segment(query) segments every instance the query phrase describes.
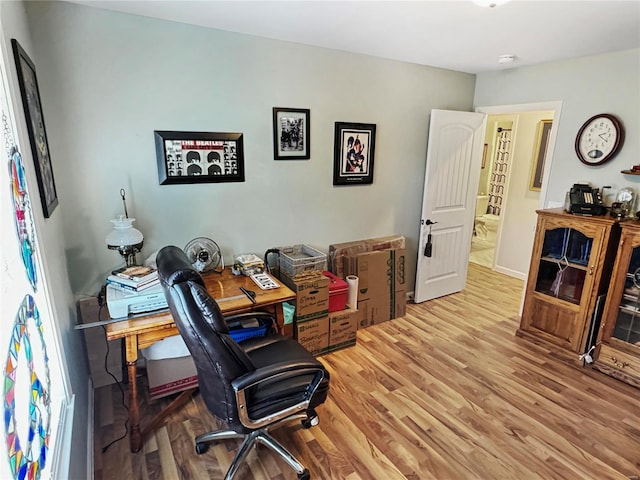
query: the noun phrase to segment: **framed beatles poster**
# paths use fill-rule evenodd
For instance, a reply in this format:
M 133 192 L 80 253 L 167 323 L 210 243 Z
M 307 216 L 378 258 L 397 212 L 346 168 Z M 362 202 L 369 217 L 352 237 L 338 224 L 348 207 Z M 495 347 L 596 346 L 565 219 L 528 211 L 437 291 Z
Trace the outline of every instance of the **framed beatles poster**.
M 243 133 L 225 133 L 154 131 L 159 181 L 161 185 L 178 184 L 236 182 L 245 182 L 244 166 Z
M 373 180 L 374 157 L 376 125 L 371 124 L 336 122 L 334 140 L 334 172 L 333 185 L 340 185 L 371 184 Z

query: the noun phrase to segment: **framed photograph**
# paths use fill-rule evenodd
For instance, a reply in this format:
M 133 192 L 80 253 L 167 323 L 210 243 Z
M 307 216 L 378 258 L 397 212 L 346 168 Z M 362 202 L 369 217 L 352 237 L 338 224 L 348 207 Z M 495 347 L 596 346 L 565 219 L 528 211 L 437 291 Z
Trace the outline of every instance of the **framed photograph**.
M 336 122 L 334 140 L 334 172 L 333 185 L 372 184 L 373 178 L 376 125 L 371 124 Z
M 544 162 L 548 146 L 549 139 L 552 126 L 552 120 L 541 120 L 538 125 L 537 134 L 532 163 L 532 170 L 529 190 L 537 191 L 541 191 L 542 180 L 544 169 Z
M 168 131 L 154 131 L 159 181 L 160 185 L 179 184 L 241 182 L 245 182 L 243 140 L 243 133 L 181 132 Z
M 486 166 L 487 155 L 488 149 L 488 145 L 486 142 L 483 147 L 483 151 L 481 168 L 484 169 Z
M 17 74 L 31 147 L 40 197 L 45 218 L 49 218 L 58 204 L 58 200 L 51 162 L 39 91 L 36 74 L 35 65 L 16 39 L 12 39 L 12 46 L 17 69 Z
M 274 160 L 302 160 L 310 158 L 310 109 L 283 108 L 273 107 L 273 134 L 274 156 Z

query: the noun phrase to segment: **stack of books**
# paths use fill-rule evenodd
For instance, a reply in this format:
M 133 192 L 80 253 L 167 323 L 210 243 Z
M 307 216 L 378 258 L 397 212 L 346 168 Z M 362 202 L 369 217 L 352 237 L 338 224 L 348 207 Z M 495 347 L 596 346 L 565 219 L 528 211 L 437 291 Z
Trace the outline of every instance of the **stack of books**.
M 121 269 L 113 271 L 107 278 L 107 284 L 113 287 L 124 291 L 133 292 L 141 292 L 153 287 L 159 285 L 159 280 L 157 270 L 146 266 L 132 266 L 130 267 L 125 267 Z

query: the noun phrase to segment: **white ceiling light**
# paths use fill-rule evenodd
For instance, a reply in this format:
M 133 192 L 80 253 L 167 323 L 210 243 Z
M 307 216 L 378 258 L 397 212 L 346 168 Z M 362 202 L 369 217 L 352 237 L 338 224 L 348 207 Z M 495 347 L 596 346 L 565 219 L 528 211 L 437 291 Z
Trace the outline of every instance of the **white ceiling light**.
M 502 5 L 506 3 L 511 0 L 472 0 L 472 2 L 480 6 L 485 7 L 493 8 Z
M 500 55 L 498 58 L 498 63 L 502 65 L 503 64 L 510 64 L 514 62 L 516 57 L 512 54 L 503 54 L 505 55 Z

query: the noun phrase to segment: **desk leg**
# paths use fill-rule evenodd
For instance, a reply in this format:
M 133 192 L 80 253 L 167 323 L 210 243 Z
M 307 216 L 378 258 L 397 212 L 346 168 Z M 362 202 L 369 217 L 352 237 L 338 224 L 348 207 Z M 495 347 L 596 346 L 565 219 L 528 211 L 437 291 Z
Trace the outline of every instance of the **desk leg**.
M 281 335 L 285 334 L 284 333 L 284 311 L 282 303 L 279 303 L 275 305 L 275 313 L 278 333 Z
M 137 336 L 131 336 L 126 338 L 126 358 L 129 380 L 128 384 L 129 390 L 129 422 L 130 448 L 131 452 L 138 452 L 142 446 L 142 437 L 140 431 L 140 424 L 138 398 L 137 385 L 137 371 L 136 364 L 138 356 L 137 340 Z

